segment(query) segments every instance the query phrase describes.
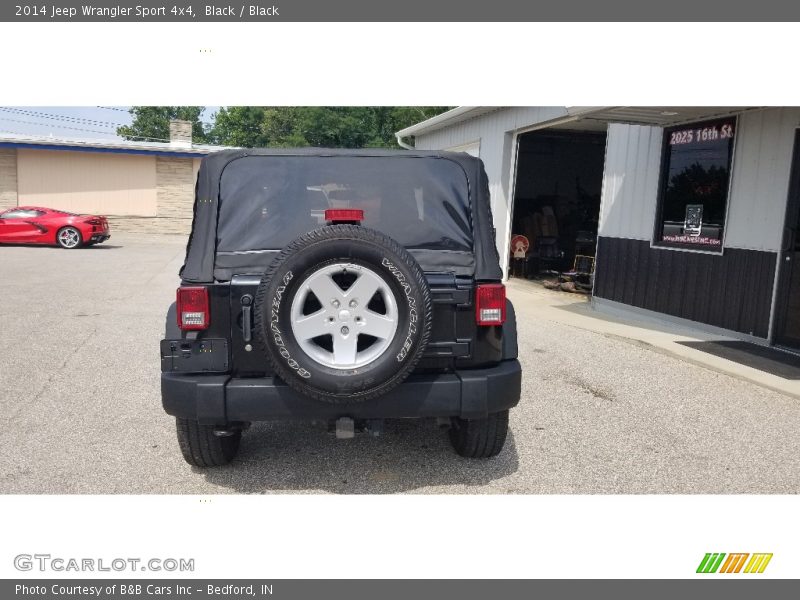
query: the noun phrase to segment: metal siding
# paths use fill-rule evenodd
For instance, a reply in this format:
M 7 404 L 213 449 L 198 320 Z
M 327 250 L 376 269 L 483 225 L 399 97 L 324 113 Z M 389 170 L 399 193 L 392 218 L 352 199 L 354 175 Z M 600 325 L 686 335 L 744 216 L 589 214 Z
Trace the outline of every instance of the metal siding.
M 795 130 L 800 124 L 800 108 L 776 108 L 744 113 L 739 116 L 724 247 L 741 248 L 776 252 L 780 249 L 784 223 Z
M 90 213 L 117 216 L 157 216 L 155 156 L 151 156 L 40 150 L 18 149 L 18 184 L 20 205 L 35 205 L 81 213 Z
M 506 264 L 503 258 L 508 255 L 509 229 L 513 197 L 512 167 L 515 150 L 513 142 L 515 132 L 535 125 L 541 122 L 568 115 L 564 107 L 507 107 L 446 127 L 416 137 L 415 146 L 420 149 L 434 150 L 449 148 L 472 142 L 480 142 L 480 157 L 484 164 L 489 182 L 493 217 L 501 263 L 505 270 Z
M 731 248 L 721 255 L 717 254 L 677 251 L 650 247 L 650 241 L 607 237 L 599 237 L 594 294 L 598 297 L 763 338 L 768 336 L 772 288 L 775 272 L 776 254 L 772 252 Z
M 725 250 L 738 248 L 774 252 L 780 248 L 788 185 L 794 131 L 800 122 L 800 108 L 774 108 L 740 114 L 739 119 L 725 237 Z M 602 187 L 599 236 L 651 241 L 655 222 L 661 161 L 662 127 L 611 123 L 608 128 L 605 168 Z M 566 114 L 562 107 L 530 107 L 526 108 L 502 108 L 467 121 L 418 136 L 415 145 L 422 149 L 441 149 L 479 141 L 481 146 L 480 153 L 489 178 L 493 213 L 500 256 L 506 256 L 513 191 L 512 167 L 514 159 L 513 134 L 517 131 Z M 707 268 L 709 275 L 715 272 L 710 263 L 700 259 L 691 264 L 701 278 Z M 713 301 L 691 307 L 692 314 L 714 313 Z M 657 269 L 670 267 L 673 257 L 669 255 L 662 260 L 650 258 L 647 262 Z M 652 286 L 641 292 L 648 301 L 656 294 Z M 772 264 L 767 272 L 775 272 Z M 763 298 L 754 304 L 760 306 Z
M 448 148 L 445 149 L 452 152 L 462 152 L 470 155 L 476 157 L 480 157 L 480 142 L 476 140 L 476 142 L 464 144 Z
M 650 240 L 652 236 L 658 190 L 662 129 L 658 127 L 617 124 L 610 124 L 608 128 L 605 167 L 601 197 L 599 235 L 644 240 Z
M 775 108 L 743 113 L 739 117 L 724 244 L 726 248 L 739 248 L 774 252 L 780 250 L 795 129 L 800 125 L 800 108 Z M 657 127 L 617 124 L 609 124 L 600 218 L 600 235 L 645 240 L 652 240 L 655 221 L 660 173 L 662 128 Z

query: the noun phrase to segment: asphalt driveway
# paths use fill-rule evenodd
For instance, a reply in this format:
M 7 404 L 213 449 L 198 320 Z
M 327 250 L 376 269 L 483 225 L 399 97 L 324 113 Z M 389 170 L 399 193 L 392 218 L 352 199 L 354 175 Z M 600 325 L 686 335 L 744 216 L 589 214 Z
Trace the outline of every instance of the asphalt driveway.
M 185 243 L 183 237 L 115 235 L 106 245 L 73 251 L 30 247 L 0 247 L 0 419 L 4 430 L 0 439 L 0 492 L 7 493 L 550 493 L 797 493 L 800 489 L 800 400 L 611 337 L 540 317 L 519 291 L 512 293 L 519 321 L 520 358 L 523 364 L 523 399 L 511 418 L 511 434 L 502 455 L 486 461 L 471 461 L 454 455 L 444 433 L 428 422 L 390 422 L 383 436 L 341 440 L 313 425 L 275 423 L 254 425 L 244 436 L 239 457 L 231 466 L 204 471 L 189 468 L 178 453 L 173 421 L 160 407 L 158 346 L 167 306 L 172 303 Z

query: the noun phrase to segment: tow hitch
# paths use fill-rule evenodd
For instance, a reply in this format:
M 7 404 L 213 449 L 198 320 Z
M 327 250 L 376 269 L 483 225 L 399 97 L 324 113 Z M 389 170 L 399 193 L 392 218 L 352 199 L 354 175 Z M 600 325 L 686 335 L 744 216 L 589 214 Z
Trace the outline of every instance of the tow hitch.
M 337 439 L 351 439 L 355 437 L 355 423 L 353 419 L 348 417 L 341 417 L 335 421 L 335 434 Z
M 370 436 L 377 437 L 383 434 L 384 430 L 384 419 L 374 419 L 360 420 L 356 421 L 349 417 L 339 417 L 334 424 L 334 429 L 337 439 L 350 439 L 354 438 L 357 431 L 369 434 Z

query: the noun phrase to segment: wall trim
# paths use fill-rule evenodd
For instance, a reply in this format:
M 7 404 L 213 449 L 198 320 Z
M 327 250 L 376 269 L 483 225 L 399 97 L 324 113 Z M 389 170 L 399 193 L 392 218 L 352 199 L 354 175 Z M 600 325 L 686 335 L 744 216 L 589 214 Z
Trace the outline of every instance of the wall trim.
M 202 158 L 212 152 L 209 151 L 187 152 L 152 149 L 154 150 L 99 147 L 81 146 L 75 146 L 51 144 L 37 144 L 13 142 L 0 142 L 0 148 L 40 150 L 70 152 L 102 153 L 156 156 L 162 156 L 180 158 Z

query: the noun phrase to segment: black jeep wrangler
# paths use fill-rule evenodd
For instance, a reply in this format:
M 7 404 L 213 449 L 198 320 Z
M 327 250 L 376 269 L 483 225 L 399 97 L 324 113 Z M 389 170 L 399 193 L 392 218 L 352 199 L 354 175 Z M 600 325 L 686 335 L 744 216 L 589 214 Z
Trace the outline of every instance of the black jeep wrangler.
M 237 453 L 242 432 L 252 421 L 301 420 L 329 422 L 339 437 L 351 437 L 358 428 L 379 432 L 385 418 L 435 418 L 449 427 L 454 450 L 466 457 L 491 457 L 500 452 L 507 436 L 509 409 L 519 403 L 521 379 L 513 306 L 506 300 L 493 229 L 487 178 L 480 160 L 462 153 L 409 151 L 302 149 L 223 151 L 204 158 L 198 176 L 193 223 L 175 304 L 170 307 L 161 351 L 163 408 L 176 418 L 179 445 L 187 462 L 200 468 L 228 463 Z

